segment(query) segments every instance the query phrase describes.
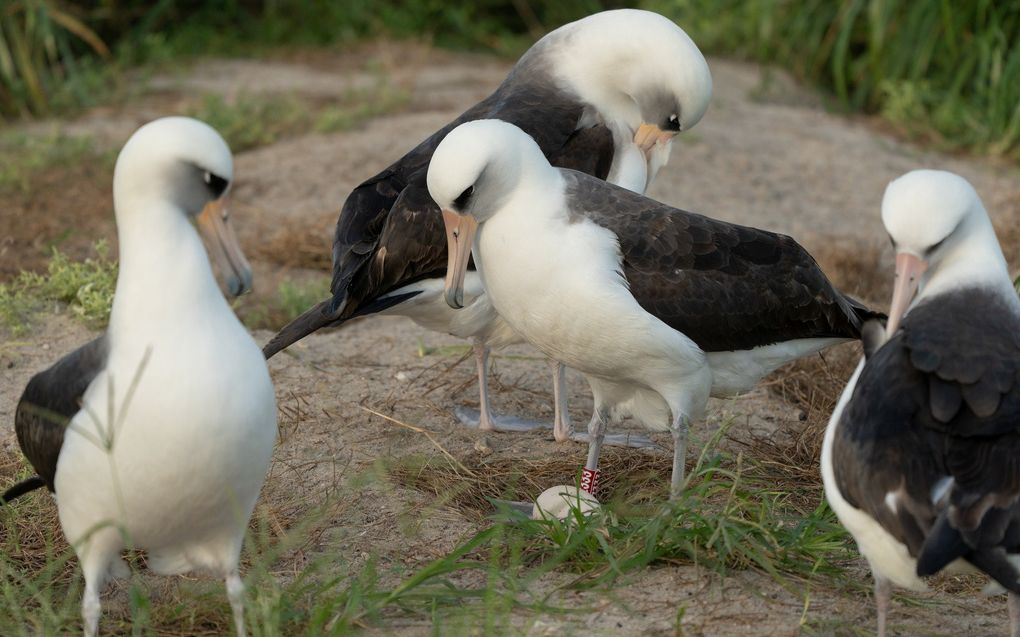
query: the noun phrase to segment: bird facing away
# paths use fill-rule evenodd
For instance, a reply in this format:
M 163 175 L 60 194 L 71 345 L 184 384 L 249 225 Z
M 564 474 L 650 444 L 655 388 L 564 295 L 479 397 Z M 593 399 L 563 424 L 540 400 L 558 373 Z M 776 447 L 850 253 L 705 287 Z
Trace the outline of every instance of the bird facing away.
M 949 172 L 917 169 L 889 183 L 882 204 L 882 219 L 896 250 L 894 290 L 887 331 L 876 330 L 865 342 L 866 355 L 844 391 L 829 421 L 823 446 L 822 472 L 827 500 L 868 561 L 874 577 L 879 636 L 884 635 L 892 585 L 920 591 L 928 588 L 921 578 L 942 571 L 982 571 L 1008 592 L 1011 635 L 1020 636 L 1020 504 L 1020 390 L 1020 304 L 992 225 L 978 195 L 964 178 Z
M 652 12 L 626 9 L 596 14 L 558 28 L 538 41 L 521 58 L 498 89 L 381 172 L 356 188 L 345 202 L 338 221 L 333 249 L 332 298 L 316 305 L 279 332 L 263 350 L 267 357 L 322 327 L 337 326 L 354 317 L 380 312 L 408 316 L 426 328 L 474 340 L 480 392 L 480 429 L 497 428 L 490 413 L 486 379 L 487 347 L 519 342 L 519 337 L 494 312 L 474 271 L 465 282 L 465 301 L 472 303 L 468 311 L 453 313 L 442 298 L 448 259 L 441 213 L 426 189 L 426 171 L 435 148 L 452 129 L 464 122 L 488 118 L 510 121 L 531 135 L 551 163 L 584 172 L 642 193 L 669 157 L 673 136 L 696 125 L 706 111 L 711 95 L 711 77 L 706 61 L 692 40 L 673 22 Z M 558 441 L 570 436 L 562 367 L 557 367 L 553 382 L 556 401 L 555 433 Z
M 96 635 L 101 608 L 99 595 L 109 578 L 130 575 L 120 553 L 127 548 L 146 549 L 151 571 L 167 575 L 206 569 L 224 577 L 238 635 L 244 635 L 242 591 L 237 565 L 245 530 L 268 468 L 276 434 L 275 396 L 264 358 L 253 339 L 237 319 L 217 285 L 196 225 L 221 263 L 229 292 L 235 296 L 251 287 L 251 273 L 230 226 L 225 201 L 233 175 L 232 157 L 225 142 L 211 127 L 190 118 L 171 117 L 147 123 L 130 138 L 119 155 L 114 174 L 114 200 L 120 248 L 120 267 L 108 331 L 32 378 L 18 404 L 14 420 L 19 443 L 38 476 L 11 488 L 2 498 L 5 502 L 43 484 L 54 493 L 63 532 L 79 557 L 86 584 L 82 605 L 85 635 Z
M 428 189 L 442 209 L 450 238 L 451 264 L 446 296 L 451 306 L 458 307 L 467 253 L 472 252 L 490 301 L 499 315 L 517 332 L 548 356 L 584 373 L 592 388 L 598 417 L 590 424 L 591 444 L 582 486 L 596 481 L 599 448 L 608 422 L 630 414 L 650 429 L 671 430 L 675 443 L 672 494 L 680 493 L 689 421 L 701 419 L 709 395 L 725 396 L 749 390 L 760 378 L 786 362 L 859 335 L 862 318 L 871 313 L 833 288 L 812 257 L 789 237 L 684 212 L 579 172 L 550 166 L 533 139 L 512 125 L 492 119 L 467 123 L 450 133 L 437 149 L 428 172 Z

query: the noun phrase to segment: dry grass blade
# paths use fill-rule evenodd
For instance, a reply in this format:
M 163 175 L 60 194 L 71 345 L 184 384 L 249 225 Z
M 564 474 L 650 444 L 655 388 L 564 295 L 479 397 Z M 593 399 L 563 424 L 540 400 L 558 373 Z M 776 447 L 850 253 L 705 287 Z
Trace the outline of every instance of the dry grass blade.
M 444 454 L 454 465 L 464 473 L 473 477 L 477 477 L 477 475 L 458 461 L 446 448 L 442 446 L 432 433 L 422 428 L 401 421 L 364 406 L 358 406 L 363 410 L 387 421 L 415 432 L 420 433 L 426 436 L 440 452 Z

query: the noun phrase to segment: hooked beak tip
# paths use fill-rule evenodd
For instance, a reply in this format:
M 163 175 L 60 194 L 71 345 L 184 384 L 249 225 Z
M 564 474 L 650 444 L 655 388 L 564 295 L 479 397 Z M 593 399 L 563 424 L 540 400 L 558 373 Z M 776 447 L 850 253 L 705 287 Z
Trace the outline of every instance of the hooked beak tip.
M 230 276 L 226 282 L 226 286 L 229 293 L 232 297 L 238 297 L 251 291 L 252 289 L 252 277 L 250 271 L 237 275 Z
M 449 306 L 454 309 L 463 309 L 463 288 L 455 289 L 448 290 L 445 296 L 446 301 Z

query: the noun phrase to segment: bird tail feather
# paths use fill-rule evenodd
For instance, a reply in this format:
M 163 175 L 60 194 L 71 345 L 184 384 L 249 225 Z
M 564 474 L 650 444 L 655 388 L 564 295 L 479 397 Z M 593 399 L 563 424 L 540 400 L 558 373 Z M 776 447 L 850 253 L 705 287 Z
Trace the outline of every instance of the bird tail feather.
M 1020 594 L 1020 572 L 1011 562 L 1004 548 L 1000 546 L 992 546 L 975 548 L 969 545 L 959 530 L 950 525 L 947 510 L 943 510 L 937 518 L 922 547 L 918 557 L 916 569 L 917 575 L 922 577 L 935 574 L 954 561 L 962 558 L 993 579 L 1008 591 Z
M 17 483 L 5 491 L 0 498 L 0 507 L 32 491 L 46 486 L 45 481 L 39 476 L 34 476 Z

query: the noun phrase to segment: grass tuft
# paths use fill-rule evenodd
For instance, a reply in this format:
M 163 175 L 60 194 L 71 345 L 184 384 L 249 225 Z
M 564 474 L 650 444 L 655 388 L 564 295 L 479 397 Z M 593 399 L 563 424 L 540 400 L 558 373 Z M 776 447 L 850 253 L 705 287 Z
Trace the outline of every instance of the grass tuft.
M 79 262 L 72 260 L 55 248 L 45 273 L 23 272 L 13 281 L 8 284 L 0 284 L 0 322 L 17 335 L 27 331 L 35 314 L 44 308 L 47 302 L 60 302 L 66 304 L 72 312 L 91 327 L 99 328 L 107 323 L 112 305 L 117 275 L 117 263 L 108 257 L 108 246 L 101 240 L 94 245 L 96 255 Z

